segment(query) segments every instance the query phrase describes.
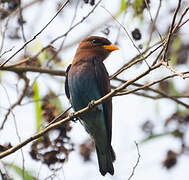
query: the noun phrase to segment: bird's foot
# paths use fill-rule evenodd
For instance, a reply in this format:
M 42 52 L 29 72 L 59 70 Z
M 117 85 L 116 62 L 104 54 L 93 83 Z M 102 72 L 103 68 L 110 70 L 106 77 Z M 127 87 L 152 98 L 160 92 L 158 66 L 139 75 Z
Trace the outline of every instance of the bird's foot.
M 79 119 L 75 117 L 71 119 L 73 120 L 72 121 L 75 123 L 79 120 Z
M 88 106 L 90 109 L 93 108 L 94 104 L 95 106 L 95 100 L 91 100 L 91 101 L 88 105 Z M 100 105 L 97 105 L 93 110 L 101 111 Z
M 94 105 L 95 100 L 91 100 L 88 105 L 89 108 L 92 108 Z
M 70 120 L 76 123 L 76 121 L 79 120 L 75 117 L 73 117 L 74 115 L 74 113 L 70 113 L 69 118 L 70 116 Z

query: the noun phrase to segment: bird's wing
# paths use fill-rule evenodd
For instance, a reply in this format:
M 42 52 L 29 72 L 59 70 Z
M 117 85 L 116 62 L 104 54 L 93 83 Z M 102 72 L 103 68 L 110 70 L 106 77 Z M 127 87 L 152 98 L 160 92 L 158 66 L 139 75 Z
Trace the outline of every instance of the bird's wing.
M 68 75 L 71 65 L 71 64 L 67 67 L 66 71 L 66 75 L 65 86 L 65 92 L 68 99 L 70 99 L 70 96 L 68 82 Z
M 94 64 L 95 72 L 96 76 L 97 84 L 100 91 L 100 93 L 102 97 L 107 94 L 111 91 L 109 77 L 108 73 L 104 65 L 101 61 L 95 59 L 93 60 Z M 108 140 L 111 145 L 112 128 L 112 99 L 110 98 L 103 103 L 103 107 L 105 119 L 106 128 L 108 135 Z

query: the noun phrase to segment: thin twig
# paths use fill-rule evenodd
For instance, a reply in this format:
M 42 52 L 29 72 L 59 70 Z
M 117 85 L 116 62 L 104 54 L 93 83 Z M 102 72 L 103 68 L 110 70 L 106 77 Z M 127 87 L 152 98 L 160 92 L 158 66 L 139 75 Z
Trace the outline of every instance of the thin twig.
M 140 54 L 141 56 L 141 53 L 139 49 L 135 44 L 133 40 L 124 26 L 114 17 L 110 11 L 103 6 L 100 6 L 107 12 L 108 12 L 111 17 L 121 26 L 128 37 L 132 43 L 133 45 L 137 50 Z
M 38 57 L 41 53 L 50 47 L 52 47 L 53 44 L 58 40 L 62 38 L 67 36 L 71 31 L 79 25 L 91 15 L 100 3 L 103 0 L 100 0 L 89 13 L 78 22 L 70 28 L 69 29 L 67 32 L 62 35 L 59 36 L 52 40 L 49 44 L 49 45 L 46 46 L 40 50 L 37 54 L 32 57 L 29 57 L 23 60 L 23 62 L 19 62 L 15 64 L 9 66 L 16 66 L 26 62 L 30 60 L 30 59 L 34 59 Z M 57 53 L 51 58 L 51 59 L 55 58 L 57 54 Z M 64 44 L 64 41 L 66 40 L 63 40 L 62 44 Z M 60 51 L 60 50 L 61 49 L 57 50 Z M 1 69 L 1 65 L 0 67 Z
M 23 39 L 24 43 L 27 41 L 26 38 L 24 30 L 24 24 L 23 26 L 24 22 L 23 15 L 21 6 L 22 2 L 22 0 L 18 0 L 20 1 L 19 4 L 19 14 L 20 18 L 19 16 L 20 22 L 19 23 L 21 28 L 21 32 Z
M 160 56 L 163 52 L 164 50 L 165 52 L 165 48 L 166 40 L 168 39 L 164 39 L 158 43 L 155 44 L 157 44 L 161 43 L 160 44 L 157 48 L 153 50 L 145 57 L 141 57 L 140 54 L 135 57 L 129 61 L 129 62 L 125 64 L 113 74 L 110 78 L 111 79 L 112 79 L 117 76 L 122 72 L 129 68 L 135 64 L 141 61 L 142 61 L 148 57 L 154 52 L 160 48 L 160 47 L 164 46 L 164 47 L 161 51 L 157 57 L 154 61 L 152 65 L 155 65 Z M 172 33 L 175 33 L 178 28 L 179 28 L 187 22 L 189 21 L 189 20 L 181 24 L 182 20 L 184 16 L 187 12 L 189 9 L 189 7 L 187 7 L 181 16 L 178 22 L 174 27 L 172 31 Z M 145 51 L 141 53 L 143 55 L 150 49 L 154 46 L 155 45 L 151 46 L 152 47 L 146 49 Z
M 62 49 L 67 37 L 69 33 L 67 33 L 65 37 L 62 41 L 59 48 L 58 49 L 55 53 L 52 58 L 49 59 L 51 60 L 48 60 L 47 65 L 48 67 L 49 62 L 54 59 L 55 59 Z M 76 5 L 73 17 L 69 27 L 69 29 L 72 27 L 74 22 L 76 18 L 78 8 L 79 6 L 79 2 L 81 1 L 78 0 L 76 4 Z
M 128 180 L 132 180 L 131 179 L 134 175 L 136 169 L 140 161 L 141 156 L 140 153 L 138 145 L 138 144 L 135 140 L 136 150 L 137 148 L 138 157 L 136 163 L 133 168 L 132 172 L 128 179 Z
M 181 16 L 177 24 L 174 26 L 173 31 L 174 32 L 183 25 L 185 24 L 185 22 L 181 24 L 182 21 L 184 17 L 189 10 L 189 5 L 184 11 Z
M 167 53 L 170 41 L 174 28 L 174 26 L 177 14 L 180 8 L 181 4 L 181 0 L 178 0 L 178 4 L 173 16 L 172 22 L 170 27 L 169 28 L 169 29 L 166 40 L 164 51 L 163 57 L 163 61 L 165 61 L 167 57 L 166 58 L 167 54 Z
M 4 56 L 6 54 L 12 51 L 14 47 L 12 47 L 12 48 L 5 51 L 0 55 L 0 58 Z
M 154 49 L 149 52 L 144 58 L 144 56 L 149 50 L 155 46 L 153 46 L 147 49 L 143 52 L 140 54 L 135 56 L 135 57 L 131 59 L 128 63 L 125 64 L 112 75 L 111 74 L 110 79 L 113 79 L 121 73 L 135 64 L 136 64 L 144 60 L 145 59 L 146 59 L 156 51 L 164 45 L 162 43 Z M 144 55 L 141 57 L 141 54 Z M 153 65 L 155 65 L 154 62 Z
M 20 96 L 17 101 L 13 104 L 12 104 L 8 110 L 8 112 L 7 112 L 0 128 L 0 130 L 2 130 L 7 120 L 9 115 L 14 108 L 18 105 L 20 105 L 22 101 L 25 96 L 27 90 L 29 86 L 29 81 L 25 75 L 23 74 L 21 75 L 23 79 L 25 82 L 25 83 L 22 93 L 21 92 Z
M 56 122 L 57 122 L 65 117 L 70 109 L 73 107 L 71 106 L 68 108 L 62 113 L 49 123 L 46 127 L 47 127 Z
M 0 57 L 2 57 L 5 53 L 2 53 L 3 47 L 4 46 L 5 35 L 8 28 L 9 20 L 10 20 L 10 18 L 7 19 L 6 23 L 5 22 L 4 31 L 1 33 L 1 46 L 0 46 Z M 6 52 L 6 51 L 5 51 Z M 2 53 L 2 54 L 1 54 Z
M 103 0 L 100 0 L 89 13 L 85 16 L 78 22 L 70 28 L 67 32 L 62 35 L 59 36 L 50 42 L 50 44 L 52 44 L 56 41 L 66 36 L 67 36 L 68 33 L 70 33 L 70 31 L 76 27 L 89 17 L 91 15 L 101 2 Z
M 188 22 L 189 22 L 189 19 L 185 20 L 180 26 L 179 24 L 179 28 L 184 25 Z
M 123 24 L 127 13 L 127 8 L 129 7 L 130 1 L 130 0 L 127 1 L 128 6 L 127 7 L 124 11 L 121 24 Z M 118 32 L 116 36 L 115 43 L 116 45 L 118 43 L 119 37 L 121 33 L 121 26 L 118 27 Z
M 177 71 L 172 67 L 165 62 L 163 61 L 161 62 L 162 64 L 163 65 L 172 72 L 176 74 L 184 79 L 188 77 L 183 74 Z
M 8 156 L 8 155 L 13 153 L 21 148 L 27 144 L 38 138 L 43 135 L 50 130 L 59 126 L 63 123 L 64 123 L 72 119 L 77 117 L 90 109 L 100 104 L 116 94 L 125 88 L 139 79 L 140 79 L 151 72 L 152 71 L 160 67 L 161 65 L 161 63 L 158 63 L 149 69 L 145 71 L 136 77 L 131 80 L 128 81 L 124 83 L 109 93 L 98 100 L 94 101 L 92 105 L 86 107 L 72 114 L 57 122 L 56 122 L 45 128 L 40 131 L 32 136 L 31 136 L 27 139 L 21 143 L 1 153 L 0 154 L 0 159 L 2 159 L 4 157 Z M 55 119 L 54 121 L 56 121 Z
M 159 36 L 161 41 L 162 41 L 162 37 L 159 31 L 157 30 L 156 25 L 157 19 L 159 15 L 160 10 L 161 8 L 162 0 L 159 0 L 159 5 L 157 10 L 156 13 L 154 20 L 153 20 L 150 10 L 149 6 L 146 0 L 145 1 L 145 3 L 147 8 L 150 15 L 151 21 L 152 23 L 150 31 L 150 35 L 149 39 L 147 43 L 147 48 L 150 44 L 152 39 L 152 35 L 154 31 L 154 29 L 155 29 Z
M 161 79 L 147 84 L 134 89 L 123 92 L 120 92 L 113 96 L 120 96 L 130 94 L 140 90 L 143 90 L 153 85 L 161 82 L 169 78 L 171 78 L 179 75 L 177 74 L 173 74 L 175 75 L 168 76 Z M 169 96 L 165 93 L 161 91 L 158 92 L 158 93 L 163 96 L 166 97 L 167 97 L 172 100 L 178 103 L 179 104 L 180 104 L 189 109 L 189 105 L 183 102 L 172 96 Z M 188 72 L 185 72 L 186 75 Z
M 170 97 L 177 98 L 177 99 L 184 98 L 189 98 L 189 95 L 178 95 L 176 96 L 168 95 L 165 93 L 157 89 L 155 89 L 149 86 L 150 87 L 146 87 L 143 89 L 140 90 L 146 91 L 150 91 L 155 93 L 159 95 L 153 96 L 145 93 L 133 92 L 133 94 L 140 96 L 146 97 L 152 99 L 156 100 L 159 99 L 166 98 L 170 99 Z M 144 86 L 144 85 L 137 83 L 133 83 L 132 85 L 136 87 L 140 87 Z M 126 81 L 119 78 L 117 78 L 113 80 L 117 80 L 123 83 L 127 82 Z M 113 89 L 117 88 L 113 85 L 111 85 L 111 88 Z M 122 90 L 120 93 L 126 93 L 127 91 Z M 116 95 L 114 96 L 119 96 L 119 93 Z M 177 102 L 175 102 L 179 104 L 181 103 Z M 162 79 L 161 83 L 163 81 Z M 158 82 L 159 84 L 159 79 Z
M 189 98 L 189 95 L 185 95 L 173 96 L 163 96 L 159 95 L 155 96 L 149 95 L 145 93 L 134 92 L 133 94 L 139 96 L 146 97 L 144 98 L 149 98 L 155 100 L 166 98 L 170 99 L 170 97 L 177 98 L 178 99 L 185 98 Z
M 30 43 L 38 37 L 51 23 L 58 15 L 64 8 L 67 4 L 68 4 L 69 0 L 67 0 L 60 8 L 56 13 L 46 25 L 35 35 L 34 36 L 33 38 L 24 43 L 24 45 L 19 49 L 11 56 L 5 61 L 0 65 L 0 67 L 2 67 L 8 62 L 16 55 L 22 50 Z
M 15 127 L 17 138 L 18 136 L 19 143 L 21 143 L 21 138 L 19 134 L 18 128 L 16 120 L 15 115 L 11 109 L 11 113 L 13 117 Z M 24 180 L 24 176 L 25 166 L 25 160 L 23 150 L 21 147 L 20 151 L 21 149 L 22 163 L 23 161 L 22 166 L 22 176 L 23 180 Z M 7 97 L 10 107 L 11 106 L 11 102 L 7 91 L 5 87 L 2 85 L 3 88 Z

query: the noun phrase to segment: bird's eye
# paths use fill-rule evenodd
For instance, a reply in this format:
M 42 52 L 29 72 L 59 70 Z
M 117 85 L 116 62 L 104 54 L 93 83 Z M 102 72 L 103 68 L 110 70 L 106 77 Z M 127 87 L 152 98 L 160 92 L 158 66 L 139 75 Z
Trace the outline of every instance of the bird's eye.
M 97 39 L 93 39 L 91 42 L 94 44 L 101 44 L 101 41 Z

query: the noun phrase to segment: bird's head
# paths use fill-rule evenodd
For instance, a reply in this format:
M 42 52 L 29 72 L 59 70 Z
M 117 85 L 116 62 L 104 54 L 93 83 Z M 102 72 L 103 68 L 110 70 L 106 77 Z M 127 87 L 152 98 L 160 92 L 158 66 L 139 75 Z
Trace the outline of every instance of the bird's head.
M 100 58 L 103 61 L 112 51 L 117 50 L 118 50 L 118 47 L 114 45 L 107 39 L 103 37 L 95 36 L 91 36 L 81 41 L 77 50 L 76 55 L 81 58 L 89 57 L 93 57 L 92 56 Z

